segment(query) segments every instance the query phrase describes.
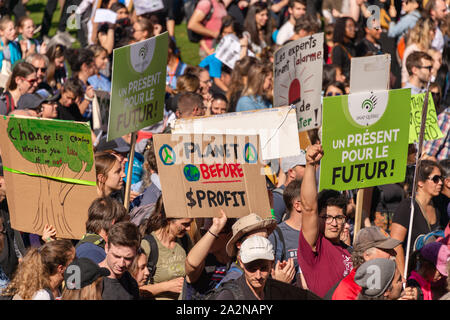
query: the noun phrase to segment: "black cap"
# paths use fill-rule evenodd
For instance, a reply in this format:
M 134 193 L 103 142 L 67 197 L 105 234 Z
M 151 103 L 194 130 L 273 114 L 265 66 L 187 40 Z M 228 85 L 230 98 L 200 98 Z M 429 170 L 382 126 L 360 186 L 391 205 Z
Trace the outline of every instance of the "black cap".
M 103 151 L 112 150 L 118 153 L 128 153 L 131 149 L 129 144 L 122 139 L 124 138 L 118 138 L 110 141 L 106 141 L 106 136 L 100 138 L 96 151 Z
M 22 95 L 19 99 L 17 103 L 17 109 L 25 110 L 26 109 L 37 109 L 44 101 L 44 99 L 40 96 L 36 94 L 32 93 L 27 93 Z
M 108 269 L 99 267 L 98 265 L 88 258 L 76 258 L 69 265 L 66 269 L 64 273 L 64 279 L 66 283 L 66 288 L 70 290 L 80 289 L 91 284 L 100 277 L 106 277 L 110 275 L 110 271 Z M 77 275 L 80 277 L 77 280 Z
M 50 92 L 45 89 L 40 89 L 35 92 L 35 93 L 40 96 L 43 100 L 43 102 L 53 102 L 57 101 L 61 97 L 60 93 L 54 95 Z

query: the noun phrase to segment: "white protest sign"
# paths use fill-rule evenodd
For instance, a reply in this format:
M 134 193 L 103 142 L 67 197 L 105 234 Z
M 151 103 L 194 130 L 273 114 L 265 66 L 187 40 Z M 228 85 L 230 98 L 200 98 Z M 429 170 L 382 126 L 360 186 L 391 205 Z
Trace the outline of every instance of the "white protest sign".
M 134 0 L 134 6 L 137 17 L 138 16 L 151 12 L 155 12 L 164 8 L 164 4 L 163 4 L 162 0 Z
M 241 45 L 237 36 L 233 34 L 229 34 L 222 38 L 222 39 L 216 48 L 216 58 L 229 67 L 233 69 L 235 64 L 240 58 Z
M 117 13 L 111 10 L 98 8 L 100 9 L 98 9 L 96 10 L 94 19 L 94 23 L 109 23 L 113 24 L 116 23 Z
M 391 57 L 388 53 L 383 55 L 378 55 L 354 58 L 351 59 L 350 78 L 350 92 L 351 94 L 370 91 L 381 91 L 389 89 L 389 85 L 390 67 Z
M 274 107 L 286 105 L 295 105 L 297 113 L 297 123 L 299 132 L 317 128 L 321 125 L 322 120 L 321 109 L 321 97 L 323 62 L 323 33 L 318 33 L 289 43 L 284 46 L 275 53 L 274 70 Z
M 248 135 L 259 134 L 260 146 L 263 160 L 268 160 L 300 155 L 300 147 L 297 126 L 296 111 L 287 107 L 281 107 L 254 111 L 250 111 L 229 113 L 207 117 L 202 117 L 190 119 L 180 119 L 176 120 L 173 132 L 175 134 L 216 134 L 239 135 Z

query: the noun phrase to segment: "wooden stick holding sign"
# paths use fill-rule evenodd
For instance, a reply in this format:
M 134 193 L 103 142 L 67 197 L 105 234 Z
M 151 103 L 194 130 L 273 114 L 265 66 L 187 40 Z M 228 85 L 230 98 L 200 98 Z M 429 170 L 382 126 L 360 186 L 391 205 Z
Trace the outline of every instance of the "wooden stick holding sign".
M 128 211 L 129 207 L 130 197 L 130 193 L 132 181 L 132 175 L 134 159 L 135 148 L 137 137 L 137 132 L 133 132 L 131 138 L 131 146 L 128 163 L 128 167 L 126 180 L 125 197 L 124 202 L 124 206 Z
M 408 232 L 406 252 L 405 258 L 404 273 L 403 277 L 406 279 L 407 275 L 408 267 L 410 252 L 411 239 L 412 231 L 414 216 L 414 205 L 416 196 L 417 182 L 417 178 L 418 170 L 420 165 L 425 131 L 426 120 L 427 118 L 428 108 L 430 80 L 429 80 L 427 85 L 427 89 L 424 101 L 422 112 L 420 131 L 419 138 L 419 144 L 418 149 L 416 155 L 416 164 L 414 174 L 412 190 L 411 201 L 411 211 Z M 406 283 L 403 284 L 405 289 Z

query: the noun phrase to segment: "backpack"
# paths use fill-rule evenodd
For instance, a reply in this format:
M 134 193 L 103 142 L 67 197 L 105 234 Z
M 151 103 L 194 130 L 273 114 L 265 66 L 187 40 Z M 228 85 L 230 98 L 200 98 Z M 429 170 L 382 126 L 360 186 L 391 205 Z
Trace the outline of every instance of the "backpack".
M 286 260 L 287 253 L 286 252 L 286 246 L 283 234 L 281 230 L 277 225 L 274 230 L 278 235 L 283 246 L 283 248 L 281 256 L 280 261 L 282 261 Z M 278 251 L 277 250 L 278 243 L 277 238 L 278 237 L 274 236 L 274 252 Z
M 237 281 L 229 281 L 222 283 L 220 286 L 213 289 L 209 291 L 198 300 L 216 300 L 217 296 L 224 290 L 228 290 L 232 293 L 233 297 L 233 300 L 240 300 L 238 301 L 246 300 L 241 287 L 235 282 Z
M 190 0 L 185 3 L 185 15 L 188 22 L 189 20 L 193 14 L 197 5 L 200 0 Z M 198 43 L 203 37 L 203 36 L 187 28 L 187 33 L 189 41 L 196 43 Z M 214 9 L 212 4 L 210 1 L 210 9 L 208 13 L 202 22 L 204 21 L 206 22 L 210 20 L 214 11 Z
M 283 196 L 284 190 L 285 189 L 283 189 L 279 187 L 274 189 L 273 188 L 272 193 L 276 193 L 281 195 L 282 196 Z M 280 223 L 284 221 L 288 218 L 289 214 L 287 211 L 285 211 L 282 216 L 280 222 Z M 275 219 L 275 216 L 274 217 Z
M 150 248 L 150 253 L 148 259 L 147 266 L 150 274 L 149 275 L 149 282 L 150 284 L 154 284 L 154 276 L 156 272 L 156 267 L 158 260 L 159 256 L 159 252 L 157 244 L 155 238 L 150 234 L 144 236 L 144 239 L 149 242 Z M 177 242 L 183 247 L 187 254 L 189 250 L 188 248 L 189 246 L 189 240 L 187 235 L 186 234 L 183 238 L 179 239 L 177 239 Z
M 15 104 L 12 100 L 12 98 L 9 92 L 6 91 L 0 96 L 0 100 L 5 103 L 6 107 L 7 114 L 11 113 L 10 112 L 15 110 Z
M 437 231 L 430 232 L 426 234 L 422 234 L 417 237 L 414 243 L 414 251 L 418 251 L 422 249 L 426 244 L 437 241 L 438 238 L 442 238 L 446 236 L 443 230 L 439 230 Z

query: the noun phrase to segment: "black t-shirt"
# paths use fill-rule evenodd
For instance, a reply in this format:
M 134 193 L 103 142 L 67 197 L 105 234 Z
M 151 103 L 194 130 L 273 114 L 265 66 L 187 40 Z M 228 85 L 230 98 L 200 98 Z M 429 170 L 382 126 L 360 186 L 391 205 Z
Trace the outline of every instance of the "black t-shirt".
M 415 201 L 414 206 L 414 215 L 412 231 L 411 236 L 411 243 L 410 248 L 413 248 L 414 243 L 418 236 L 422 234 L 426 234 L 436 230 L 440 229 L 440 219 L 441 215 L 438 207 L 437 209 L 435 205 L 436 211 L 436 222 L 430 226 L 431 230 L 430 229 L 417 201 Z M 411 199 L 407 198 L 400 203 L 395 212 L 393 218 L 393 222 L 401 225 L 408 230 L 409 228 L 410 217 L 411 207 L 410 205 Z M 406 255 L 407 237 L 407 233 L 403 242 L 403 246 Z M 412 250 L 410 251 L 412 254 Z
M 60 102 L 57 102 L 57 110 L 58 114 L 57 119 L 63 120 L 80 121 L 84 121 L 84 119 L 80 112 L 79 108 L 78 107 L 76 103 L 72 104 L 68 107 L 63 106 Z
M 137 283 L 135 279 L 131 275 L 127 270 L 120 279 L 114 279 L 106 277 L 103 280 L 103 285 L 102 300 L 139 300 L 139 288 Z
M 356 48 L 353 42 L 349 42 L 349 43 L 342 44 L 338 44 L 333 48 L 332 53 L 332 63 L 340 67 L 341 67 L 343 74 L 347 77 L 345 78 L 349 79 L 350 73 L 350 68 L 351 58 L 356 56 Z

